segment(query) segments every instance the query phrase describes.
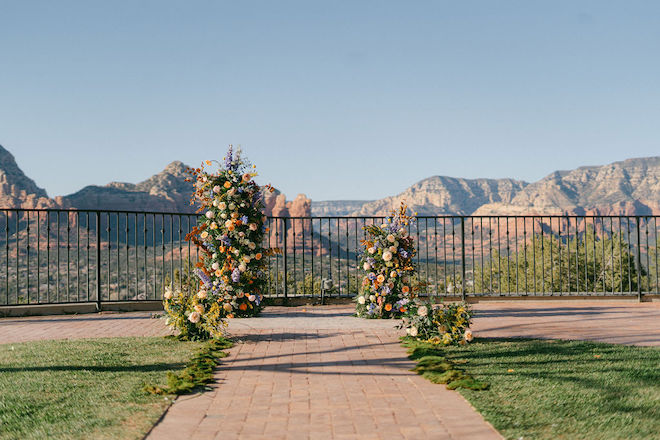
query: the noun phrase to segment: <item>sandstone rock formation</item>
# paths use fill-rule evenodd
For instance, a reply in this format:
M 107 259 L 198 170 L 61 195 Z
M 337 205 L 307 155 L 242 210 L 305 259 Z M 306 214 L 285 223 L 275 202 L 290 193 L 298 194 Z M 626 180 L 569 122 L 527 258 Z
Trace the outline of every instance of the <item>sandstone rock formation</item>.
M 105 186 L 88 186 L 77 192 L 63 198 L 68 205 L 78 209 L 130 210 L 174 212 L 195 212 L 196 207 L 190 205 L 190 197 L 192 190 L 192 183 L 184 181 L 190 175 L 185 172 L 188 167 L 179 160 L 171 163 L 161 172 L 138 184 L 119 182 L 113 182 Z
M 481 206 L 474 215 L 557 214 L 598 215 L 633 215 L 660 214 L 660 157 L 630 159 L 602 166 L 581 167 L 570 171 L 556 171 L 539 181 L 529 185 L 521 191 L 508 203 L 494 203 Z
M 499 202 L 508 203 L 526 186 L 526 182 L 509 179 L 467 179 L 439 176 L 435 176 L 423 180 L 415 184 L 396 196 L 389 197 L 364 204 L 355 214 L 367 216 L 372 215 L 388 215 L 392 209 L 397 209 L 402 200 L 406 202 L 411 210 L 421 215 L 469 215 L 482 205 L 488 203 Z
M 63 203 L 61 199 L 57 200 L 50 199 L 45 190 L 37 186 L 35 182 L 26 176 L 18 166 L 13 155 L 0 145 L 0 208 L 20 208 L 24 209 L 41 208 L 54 208 L 61 207 Z

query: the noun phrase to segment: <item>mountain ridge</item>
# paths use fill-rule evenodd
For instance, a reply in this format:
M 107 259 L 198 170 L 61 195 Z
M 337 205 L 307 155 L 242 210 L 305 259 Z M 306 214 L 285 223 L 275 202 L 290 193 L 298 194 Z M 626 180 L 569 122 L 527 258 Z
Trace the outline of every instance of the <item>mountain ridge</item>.
M 278 216 L 385 216 L 403 200 L 420 215 L 542 215 L 565 214 L 590 215 L 645 215 L 660 214 L 660 155 L 646 158 L 632 158 L 603 165 L 588 165 L 569 170 L 558 170 L 533 183 L 508 178 L 496 179 L 480 178 L 472 179 L 444 176 L 431 176 L 419 181 L 395 195 L 376 200 L 313 201 L 303 194 L 290 201 L 278 191 L 266 195 L 266 214 Z M 188 167 L 182 161 L 173 161 L 162 171 L 138 183 L 111 182 L 106 185 L 89 185 L 72 194 L 49 198 L 46 191 L 24 174 L 9 151 L 0 146 L 0 208 L 59 208 L 142 211 L 195 212 L 196 207 L 190 205 L 191 183 L 186 181 Z

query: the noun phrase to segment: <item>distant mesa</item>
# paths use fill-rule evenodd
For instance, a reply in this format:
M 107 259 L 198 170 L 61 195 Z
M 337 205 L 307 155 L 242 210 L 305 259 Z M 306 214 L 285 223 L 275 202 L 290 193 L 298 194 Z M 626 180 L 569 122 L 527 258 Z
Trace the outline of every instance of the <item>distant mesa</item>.
M 287 201 L 286 196 L 279 191 L 265 194 L 266 215 L 279 217 L 326 216 L 385 216 L 403 200 L 420 215 L 542 215 L 565 214 L 588 215 L 660 215 L 660 157 L 630 159 L 601 166 L 588 166 L 566 171 L 555 171 L 539 181 L 532 183 L 511 179 L 469 179 L 441 176 L 435 176 L 423 179 L 397 195 L 373 201 L 355 200 L 313 201 L 303 194 L 299 194 L 292 200 Z M 112 182 L 104 186 L 90 185 L 68 196 L 52 198 L 19 168 L 12 154 L 0 145 L 0 208 L 59 208 L 142 211 L 183 212 L 193 213 L 197 208 L 190 205 L 191 183 L 185 182 L 187 166 L 179 161 L 172 162 L 161 172 L 139 183 Z

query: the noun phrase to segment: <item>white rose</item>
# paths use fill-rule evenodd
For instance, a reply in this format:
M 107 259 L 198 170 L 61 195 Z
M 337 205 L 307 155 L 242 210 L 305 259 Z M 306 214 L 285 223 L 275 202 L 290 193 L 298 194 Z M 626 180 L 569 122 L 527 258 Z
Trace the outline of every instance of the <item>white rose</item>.
M 251 295 L 253 294 L 249 295 L 248 294 L 248 299 L 250 302 L 254 302 L 256 298 L 255 295 Z
M 241 203 L 240 205 L 241 207 L 245 207 L 245 203 Z
M 171 290 L 167 289 L 166 290 L 163 295 L 164 298 L 169 300 L 170 299 L 173 297 L 173 294 Z
M 415 337 L 418 335 L 418 331 L 417 327 L 414 326 L 410 328 L 410 336 Z
M 390 246 L 389 249 L 390 252 L 395 253 L 396 253 L 397 249 L 397 247 L 395 246 Z
M 218 262 L 214 262 L 211 267 L 214 271 L 219 269 L 219 264 Z
M 219 193 L 221 189 L 221 187 L 217 185 L 213 187 L 213 192 L 215 193 Z
M 392 260 L 392 253 L 388 250 L 384 252 L 383 251 L 382 257 L 384 261 L 388 262 Z
M 213 259 L 217 259 L 217 253 L 213 253 L 212 256 Z
M 420 306 L 417 311 L 419 316 L 427 316 L 428 314 L 428 308 L 425 306 Z
M 248 242 L 248 247 L 250 250 L 254 250 L 256 248 L 256 244 L 252 242 Z
M 375 247 L 370 247 L 369 249 L 368 247 L 368 251 L 370 254 L 374 254 L 376 251 Z
M 371 265 L 369 263 L 365 262 L 363 266 L 363 268 L 366 272 L 367 271 L 371 269 Z
M 245 272 L 247 268 L 245 264 L 241 263 L 238 267 L 239 271 L 241 272 Z
M 229 206 L 229 210 L 231 211 L 235 210 L 236 206 L 234 203 L 230 203 Z
M 226 219 L 227 218 L 227 214 L 223 212 L 223 213 L 220 214 L 220 216 L 222 219 Z
M 213 206 L 216 207 L 218 206 L 218 201 L 216 200 L 215 199 L 212 203 Z
M 363 303 L 364 305 L 366 301 L 364 297 L 364 296 L 359 296 L 358 299 L 358 303 L 363 305 Z
M 471 330 L 469 329 L 467 329 L 464 334 L 464 337 L 467 342 L 471 342 L 473 339 L 473 335 Z
M 377 299 L 376 298 L 374 295 L 370 295 L 369 298 L 370 301 L 373 302 Z
M 218 204 L 218 208 L 221 210 L 225 210 L 226 208 L 226 203 L 224 202 L 219 202 Z
M 238 256 L 240 253 L 241 252 L 237 249 L 236 249 L 233 251 L 234 255 Z
M 189 315 L 188 320 L 193 323 L 197 323 L 199 322 L 201 317 L 200 313 L 196 312 L 193 312 Z
M 395 242 L 396 239 L 394 235 L 392 234 L 390 234 L 387 236 L 387 240 L 392 243 Z
M 197 293 L 197 297 L 200 299 L 205 299 L 207 296 L 207 291 L 205 290 L 201 290 Z
M 207 211 L 205 215 L 208 219 L 212 219 L 214 217 L 214 213 L 210 210 L 208 211 Z

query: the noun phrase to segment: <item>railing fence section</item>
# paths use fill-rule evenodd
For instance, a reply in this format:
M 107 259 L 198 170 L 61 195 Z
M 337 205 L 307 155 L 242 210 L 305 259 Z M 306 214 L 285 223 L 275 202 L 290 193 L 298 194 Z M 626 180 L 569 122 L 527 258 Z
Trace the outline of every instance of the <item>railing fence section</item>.
M 439 216 L 418 218 L 408 226 L 418 251 L 415 257 L 417 276 L 412 282 L 419 287 L 420 294 L 448 297 L 488 296 L 603 296 L 657 294 L 659 290 L 659 237 L 658 216 Z M 197 248 L 184 238 L 198 221 L 195 214 L 125 211 L 0 209 L 0 305 L 133 301 L 160 300 L 166 284 L 185 282 L 199 256 Z M 333 280 L 333 289 L 322 293 L 328 296 L 353 296 L 359 291 L 364 274 L 358 263 L 365 226 L 387 222 L 385 217 L 269 217 L 265 246 L 280 250 L 268 259 L 268 295 L 275 297 L 321 296 L 323 278 Z

